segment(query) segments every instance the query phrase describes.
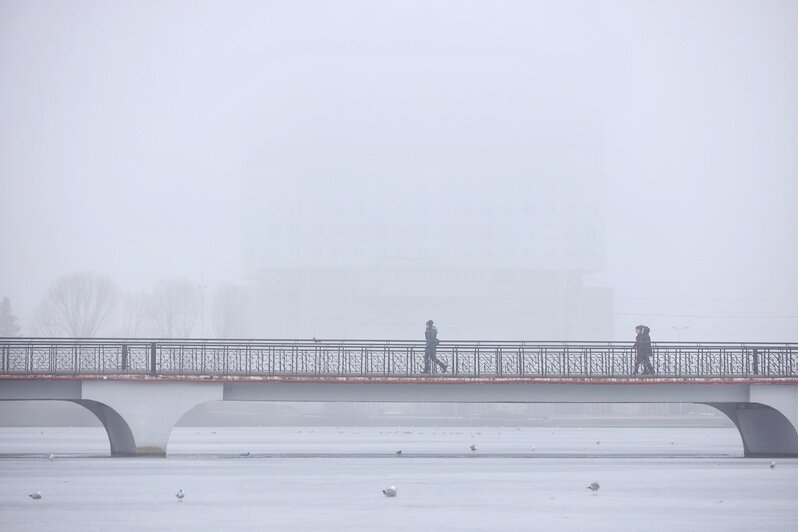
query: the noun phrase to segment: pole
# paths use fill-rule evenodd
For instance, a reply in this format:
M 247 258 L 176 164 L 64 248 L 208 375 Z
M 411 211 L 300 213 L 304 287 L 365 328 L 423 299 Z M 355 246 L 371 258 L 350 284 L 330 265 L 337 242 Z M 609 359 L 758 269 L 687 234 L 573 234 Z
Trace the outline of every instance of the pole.
M 156 367 L 157 359 L 157 343 L 153 342 L 150 347 L 150 375 L 154 376 L 157 375 Z

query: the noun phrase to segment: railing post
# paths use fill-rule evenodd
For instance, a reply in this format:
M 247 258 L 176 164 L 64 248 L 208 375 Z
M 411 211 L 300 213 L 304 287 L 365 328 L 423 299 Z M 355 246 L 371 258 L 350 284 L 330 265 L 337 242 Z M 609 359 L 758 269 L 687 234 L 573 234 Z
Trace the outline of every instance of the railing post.
M 496 352 L 496 370 L 497 376 L 502 376 L 503 372 L 503 356 L 501 347 L 497 347 Z
M 157 345 L 154 341 L 150 346 L 150 375 L 154 376 L 157 375 L 156 367 L 157 365 Z
M 122 372 L 127 372 L 129 366 L 128 351 L 128 345 L 123 343 L 121 351 L 121 368 Z
M 754 349 L 754 375 L 759 375 L 759 349 Z

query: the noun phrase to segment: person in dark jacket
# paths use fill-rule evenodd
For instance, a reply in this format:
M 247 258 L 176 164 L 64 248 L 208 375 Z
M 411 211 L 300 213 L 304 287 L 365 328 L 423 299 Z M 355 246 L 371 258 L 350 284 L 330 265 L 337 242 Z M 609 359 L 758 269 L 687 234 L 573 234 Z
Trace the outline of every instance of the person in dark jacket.
M 654 375 L 654 370 L 650 361 L 650 357 L 652 353 L 651 340 L 649 335 L 650 331 L 649 327 L 642 325 L 638 325 L 635 329 L 637 333 L 634 346 L 636 354 L 634 372 L 636 376 L 639 368 L 642 363 L 644 369 L 643 374 Z
M 424 373 L 430 373 L 431 367 L 431 363 L 434 362 L 440 367 L 442 372 L 446 373 L 447 365 L 436 357 L 436 352 L 439 341 L 437 337 L 437 329 L 434 325 L 433 319 L 426 322 L 425 337 L 426 341 L 425 350 L 425 360 Z

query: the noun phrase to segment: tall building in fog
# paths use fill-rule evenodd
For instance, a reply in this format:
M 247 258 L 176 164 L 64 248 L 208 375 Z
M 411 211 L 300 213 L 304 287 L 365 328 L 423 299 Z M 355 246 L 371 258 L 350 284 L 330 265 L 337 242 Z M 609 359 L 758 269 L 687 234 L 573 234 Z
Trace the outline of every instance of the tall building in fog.
M 419 338 L 426 319 L 436 319 L 442 338 L 555 340 L 564 339 L 603 339 L 612 337 L 612 291 L 584 286 L 583 277 L 602 268 L 601 187 L 603 167 L 601 146 L 595 131 L 585 124 L 553 122 L 537 124 L 535 139 L 527 135 L 514 146 L 471 145 L 446 139 L 405 140 L 397 145 L 383 145 L 378 141 L 337 139 L 330 144 L 291 138 L 253 140 L 245 169 L 245 270 L 252 287 L 253 335 L 272 337 L 379 338 Z

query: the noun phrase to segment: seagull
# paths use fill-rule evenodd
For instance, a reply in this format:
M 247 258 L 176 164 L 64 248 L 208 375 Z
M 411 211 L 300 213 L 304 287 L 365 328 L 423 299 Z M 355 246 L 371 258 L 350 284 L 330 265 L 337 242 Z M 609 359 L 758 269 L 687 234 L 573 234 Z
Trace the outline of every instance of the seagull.
M 593 482 L 586 488 L 592 490 L 594 496 L 595 495 L 596 495 L 598 490 L 600 489 L 600 486 L 598 482 Z
M 387 497 L 395 497 L 397 494 L 397 490 L 395 486 L 389 486 L 391 487 L 382 490 L 383 494 Z
M 596 443 L 596 445 L 599 445 L 600 444 L 600 440 L 597 440 Z
M 473 452 L 474 452 L 478 449 L 477 448 L 475 444 L 471 444 L 470 446 L 470 450 Z
M 534 444 L 531 448 L 532 453 L 535 453 L 536 451 L 536 447 Z
M 55 457 L 55 455 L 51 453 L 48 458 L 50 462 L 53 462 Z
M 315 337 L 312 338 L 312 339 L 314 343 L 318 343 L 321 341 Z
M 38 500 L 42 499 L 42 496 L 40 491 L 38 491 L 36 492 L 28 495 L 34 500 Z
M 401 449 L 397 451 L 396 452 L 395 454 L 398 456 L 401 456 L 402 455 L 402 451 Z
M 774 470 L 776 466 L 776 462 L 774 461 L 772 461 L 769 466 L 771 470 Z
M 242 457 L 246 457 L 245 458 L 250 456 L 250 452 L 247 452 L 242 454 Z
M 182 502 L 182 501 L 185 496 L 185 494 L 182 489 L 180 489 L 175 496 L 177 497 L 178 502 Z

